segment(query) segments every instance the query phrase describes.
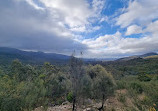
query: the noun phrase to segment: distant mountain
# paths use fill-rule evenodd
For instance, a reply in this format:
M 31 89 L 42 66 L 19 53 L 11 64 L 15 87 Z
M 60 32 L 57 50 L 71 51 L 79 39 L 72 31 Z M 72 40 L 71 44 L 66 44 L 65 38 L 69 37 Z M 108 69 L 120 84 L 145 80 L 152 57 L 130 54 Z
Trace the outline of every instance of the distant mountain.
M 139 56 L 143 58 L 146 57 L 158 55 L 157 53 L 153 52 L 149 53 L 147 53 Z
M 126 61 L 139 58 L 145 59 L 154 57 L 158 57 L 158 54 L 154 52 L 149 52 L 151 53 L 147 53 L 142 55 L 131 56 L 118 59 L 116 60 L 119 61 Z
M 50 53 L 38 52 L 24 51 L 12 48 L 0 47 L 0 64 L 12 63 L 10 62 L 16 59 L 20 59 L 19 60 L 25 63 L 36 64 L 43 64 L 45 62 L 49 62 L 53 64 L 64 63 L 68 62 L 70 58 L 70 56 L 62 55 L 63 54 Z
M 39 52 L 25 51 L 19 50 L 17 49 L 4 47 L 0 47 L 0 65 L 3 64 L 10 64 L 13 60 L 18 59 L 23 62 L 25 63 L 34 64 L 43 64 L 45 62 L 49 62 L 53 64 L 64 64 L 69 62 L 70 56 L 62 55 L 63 54 L 49 53 Z M 131 56 L 118 59 L 114 58 L 105 58 L 97 59 L 99 58 L 89 59 L 84 58 L 82 59 L 86 62 L 95 62 L 100 61 L 104 62 L 109 61 L 126 61 L 139 58 L 147 59 L 150 58 L 158 58 L 158 54 L 153 52 L 149 53 L 148 53 L 141 55 Z
M 34 64 L 43 64 L 45 62 L 49 62 L 53 64 L 61 64 L 65 63 L 64 64 L 69 62 L 70 56 L 62 55 L 63 54 L 49 53 L 40 52 L 24 51 L 13 48 L 1 47 L 0 48 L 0 64 L 8 64 L 12 62 L 13 60 L 18 59 L 23 62 L 25 63 Z M 117 59 L 115 58 L 83 58 L 83 62 L 84 61 L 87 63 L 89 63 L 97 61 L 112 61 Z

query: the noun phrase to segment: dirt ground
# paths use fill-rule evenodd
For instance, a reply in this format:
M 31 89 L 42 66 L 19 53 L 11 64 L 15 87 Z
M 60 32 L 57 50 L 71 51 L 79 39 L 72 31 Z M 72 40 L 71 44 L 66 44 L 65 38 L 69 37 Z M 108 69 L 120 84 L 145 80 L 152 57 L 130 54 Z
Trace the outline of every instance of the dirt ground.
M 127 96 L 125 96 L 126 98 L 124 103 L 120 102 L 119 99 L 118 100 L 120 94 L 125 95 L 129 92 L 125 89 L 121 90 L 116 90 L 115 92 L 115 96 L 111 97 L 109 97 L 106 101 L 104 105 L 106 109 L 106 111 L 127 111 L 128 108 L 128 111 L 131 111 L 134 107 L 134 109 L 139 111 L 135 106 L 133 103 L 132 99 Z M 97 108 L 99 108 L 101 105 L 101 103 L 96 103 L 95 101 L 91 100 L 92 102 L 90 103 L 93 103 L 86 106 L 83 106 L 79 108 L 77 108 L 77 111 L 98 111 Z M 49 111 L 71 111 L 72 109 L 72 104 L 68 102 L 65 103 L 67 104 L 63 104 L 59 106 L 50 107 L 46 110 Z M 35 109 L 34 111 L 43 111 L 43 107 L 42 106 L 40 107 Z

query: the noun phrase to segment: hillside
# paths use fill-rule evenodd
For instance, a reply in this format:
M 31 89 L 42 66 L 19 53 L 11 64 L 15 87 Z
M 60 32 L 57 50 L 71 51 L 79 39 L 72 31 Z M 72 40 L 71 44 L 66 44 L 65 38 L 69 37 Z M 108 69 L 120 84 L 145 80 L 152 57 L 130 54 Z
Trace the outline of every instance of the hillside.
M 97 111 L 102 108 L 106 111 L 146 111 L 150 109 L 154 104 L 158 105 L 158 92 L 157 94 L 158 86 L 158 58 L 146 58 L 144 57 L 158 56 L 154 54 L 145 54 L 141 57 L 128 60 L 104 61 L 93 61 L 91 65 L 84 64 L 78 59 L 72 56 L 71 60 L 70 65 L 60 65 L 60 66 L 48 63 L 41 65 L 41 63 L 46 61 L 54 63 L 63 63 L 69 60 L 70 57 L 68 56 L 58 54 L 38 52 L 28 52 L 15 49 L 7 48 L 1 48 L 0 53 L 0 58 L 1 62 L 0 67 L 0 110 L 5 111 L 66 111 L 70 111 L 75 106 L 77 109 L 77 111 Z M 21 61 L 15 60 L 10 64 L 5 66 L 4 63 L 9 63 L 16 58 Z M 74 102 L 75 99 L 78 102 Z M 72 95 L 76 95 L 75 97 Z M 38 65 L 31 65 L 36 64 Z
M 158 56 L 156 55 L 154 56 L 149 56 L 142 58 L 136 58 L 128 60 L 120 60 L 105 62 L 97 62 L 94 64 L 100 64 L 104 66 L 108 71 L 113 73 L 115 76 L 115 78 L 119 78 L 123 76 L 129 75 L 133 75 L 146 74 L 153 75 L 158 74 Z
M 10 62 L 16 59 L 17 59 L 23 62 L 23 63 L 36 64 L 43 64 L 45 62 L 50 62 L 52 64 L 64 64 L 69 62 L 70 56 L 60 54 L 52 53 L 46 53 L 42 52 L 38 51 L 40 52 L 24 51 L 13 48 L 1 47 L 0 48 L 0 63 L 3 64 L 7 64 L 12 63 Z M 89 63 L 99 61 L 112 61 L 117 59 L 115 58 L 83 58 L 83 60 L 87 63 Z
M 43 64 L 45 62 L 49 62 L 53 64 L 62 63 L 64 63 L 68 61 L 70 57 L 71 56 L 68 56 L 60 54 L 50 53 L 38 52 L 24 51 L 12 48 L 0 47 L 0 63 L 3 64 L 8 64 L 12 61 L 16 59 L 18 59 L 23 62 L 25 63 L 36 64 Z
M 116 60 L 119 61 L 126 61 L 139 58 L 144 58 L 142 59 L 147 58 L 152 58 L 154 55 L 154 57 L 158 56 L 158 54 L 154 52 L 149 52 L 151 53 L 147 53 L 142 55 L 138 55 L 126 57 L 118 59 Z
M 154 56 L 150 56 L 144 57 L 144 59 L 148 59 L 152 58 L 155 59 L 153 58 L 158 58 L 158 55 L 152 55 Z
M 16 59 L 18 59 L 24 63 L 35 64 L 43 64 L 45 62 L 49 62 L 53 64 L 63 64 L 68 63 L 68 62 L 70 58 L 70 56 L 62 55 L 63 54 L 49 53 L 40 52 L 24 51 L 12 48 L 2 47 L 0 47 L 0 63 L 3 64 L 7 64 L 12 63 L 10 62 Z M 154 59 L 158 58 L 158 54 L 153 52 L 149 53 L 147 53 L 142 55 L 138 55 L 126 57 L 118 59 L 116 58 L 100 58 L 102 59 L 95 58 L 89 59 L 91 58 L 83 58 L 84 61 L 88 63 L 96 63 L 94 62 L 98 63 L 98 61 L 102 61 L 104 63 L 110 63 L 108 62 L 112 63 L 110 61 L 116 62 L 120 62 L 122 63 L 123 61 L 136 60 L 140 58 L 141 59 L 149 59 L 156 58 Z

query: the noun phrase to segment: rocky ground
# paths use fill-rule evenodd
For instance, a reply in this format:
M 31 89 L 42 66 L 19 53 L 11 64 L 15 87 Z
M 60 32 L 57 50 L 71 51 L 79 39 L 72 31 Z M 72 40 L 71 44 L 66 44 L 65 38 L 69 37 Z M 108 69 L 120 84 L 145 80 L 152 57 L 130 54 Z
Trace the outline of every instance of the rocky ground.
M 139 111 L 137 107 L 135 107 L 134 103 L 133 105 L 133 100 L 127 96 L 125 95 L 129 92 L 126 89 L 122 90 L 118 90 L 116 91 L 114 96 L 113 97 L 109 97 L 106 101 L 104 107 L 105 105 L 106 111 L 134 111 L 132 110 L 136 111 Z M 76 110 L 79 111 L 98 111 L 97 108 L 98 108 L 102 105 L 101 104 L 99 101 L 98 103 L 92 100 L 88 100 L 88 102 L 91 104 L 84 106 L 79 106 L 81 107 Z M 72 109 L 72 104 L 68 102 L 64 102 L 63 104 L 59 106 L 50 107 L 46 110 L 49 111 L 71 111 Z M 119 100 L 120 96 L 120 95 L 124 95 L 125 97 L 125 101 L 121 101 Z M 35 111 L 43 111 L 43 107 L 42 106 L 40 107 L 35 109 Z

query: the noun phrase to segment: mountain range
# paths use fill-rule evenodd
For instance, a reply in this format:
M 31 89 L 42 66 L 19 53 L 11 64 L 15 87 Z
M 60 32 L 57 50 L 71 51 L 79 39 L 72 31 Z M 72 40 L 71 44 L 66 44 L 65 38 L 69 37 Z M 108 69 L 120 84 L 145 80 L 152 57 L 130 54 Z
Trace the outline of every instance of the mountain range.
M 158 54 L 154 52 L 149 52 L 151 53 L 147 53 L 142 55 L 138 55 L 126 57 L 118 59 L 116 60 L 119 61 L 126 61 L 139 58 L 145 59 L 150 58 L 158 57 Z
M 25 63 L 34 64 L 43 64 L 45 62 L 49 62 L 53 64 L 59 64 L 68 63 L 68 62 L 70 58 L 70 56 L 60 54 L 52 53 L 36 52 L 28 51 L 24 51 L 17 49 L 14 48 L 0 47 L 0 64 L 8 64 L 12 62 L 13 60 L 18 59 L 21 61 Z M 150 58 L 158 57 L 158 54 L 154 52 L 150 52 L 152 53 L 148 53 L 141 55 L 132 56 L 116 59 L 118 58 L 112 58 L 108 59 L 104 58 L 100 59 L 82 59 L 87 62 L 90 61 L 90 62 L 97 61 L 111 61 L 109 60 L 116 61 L 114 60 L 119 61 L 127 61 L 132 59 L 141 58 L 145 59 Z
M 70 57 L 71 56 L 61 55 L 63 54 L 49 53 L 40 52 L 24 51 L 12 48 L 2 47 L 0 47 L 0 61 L 1 65 L 3 63 L 12 63 L 10 62 L 16 59 L 17 59 L 25 63 L 36 64 L 43 64 L 45 62 L 49 62 L 53 64 L 65 63 L 69 61 Z

